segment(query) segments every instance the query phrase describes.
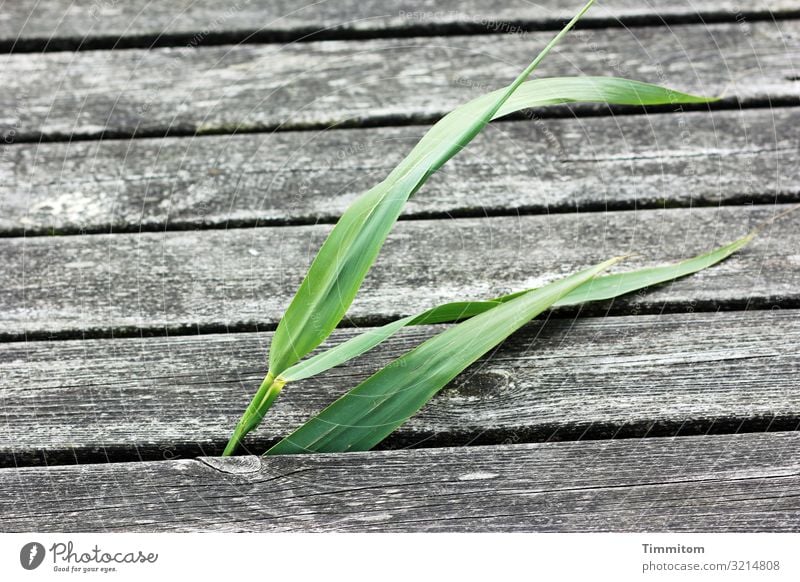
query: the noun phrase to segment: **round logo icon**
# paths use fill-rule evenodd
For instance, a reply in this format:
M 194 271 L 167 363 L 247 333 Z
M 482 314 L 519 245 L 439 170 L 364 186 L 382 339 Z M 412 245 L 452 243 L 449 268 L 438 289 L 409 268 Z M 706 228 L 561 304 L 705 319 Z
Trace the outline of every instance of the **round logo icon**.
M 23 546 L 20 552 L 20 562 L 23 568 L 27 570 L 32 570 L 41 565 L 45 557 L 45 549 L 43 545 L 37 542 L 29 542 Z

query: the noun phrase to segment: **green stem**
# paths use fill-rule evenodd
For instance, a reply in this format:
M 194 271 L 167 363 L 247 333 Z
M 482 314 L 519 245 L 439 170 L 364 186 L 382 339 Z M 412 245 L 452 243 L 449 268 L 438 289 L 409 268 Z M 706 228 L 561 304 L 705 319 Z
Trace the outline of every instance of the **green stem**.
M 280 393 L 286 381 L 281 378 L 275 378 L 272 373 L 268 372 L 255 395 L 237 424 L 223 452 L 223 456 L 229 456 L 233 454 L 245 436 L 260 424 L 264 416 Z

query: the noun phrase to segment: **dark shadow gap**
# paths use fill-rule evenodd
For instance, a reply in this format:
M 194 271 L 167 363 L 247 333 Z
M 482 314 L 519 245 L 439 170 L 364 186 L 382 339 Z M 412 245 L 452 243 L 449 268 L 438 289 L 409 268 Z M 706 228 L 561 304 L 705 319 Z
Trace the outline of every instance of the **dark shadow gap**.
M 784 297 L 779 300 L 768 298 L 749 298 L 730 301 L 697 300 L 664 304 L 642 302 L 636 303 L 620 298 L 611 301 L 591 303 L 580 306 L 560 307 L 548 313 L 549 318 L 599 317 L 693 313 L 702 312 L 800 309 L 800 297 Z M 277 322 L 253 322 L 190 324 L 177 326 L 119 327 L 84 329 L 68 329 L 56 331 L 6 332 L 0 333 L 0 342 L 63 341 L 94 339 L 135 338 L 178 336 L 197 336 L 211 334 L 254 333 L 275 331 Z M 344 329 L 382 326 L 408 314 L 403 313 L 392 317 L 379 316 L 346 318 L 337 326 Z M 672 284 L 668 282 L 661 285 Z
M 484 36 L 561 30 L 567 19 L 546 18 L 539 20 L 517 19 L 502 20 L 503 27 L 489 26 L 479 20 L 447 23 L 408 21 L 401 25 L 387 25 L 374 29 L 359 29 L 336 27 L 321 29 L 315 26 L 300 26 L 286 30 L 247 29 L 224 31 L 196 31 L 164 34 L 160 33 L 137 34 L 124 36 L 102 35 L 87 37 L 50 36 L 0 40 L 0 53 L 38 53 L 42 52 L 138 49 L 192 46 L 202 34 L 202 46 L 216 46 L 232 44 L 267 44 L 343 40 L 364 40 L 463 35 L 479 35 Z M 668 15 L 646 14 L 623 16 L 616 18 L 595 16 L 590 13 L 582 19 L 577 28 L 589 29 L 709 24 L 734 24 L 788 20 L 800 17 L 800 9 L 787 9 L 774 13 L 767 10 L 744 9 L 735 13 L 728 11 L 711 11 Z
M 800 417 L 793 415 L 775 416 L 702 418 L 684 422 L 656 422 L 645 420 L 627 424 L 558 424 L 519 429 L 485 430 L 474 429 L 456 433 L 410 433 L 399 430 L 373 450 L 380 450 L 435 448 L 461 446 L 482 446 L 575 441 L 591 441 L 615 439 L 666 438 L 690 436 L 795 431 L 800 427 Z M 0 453 L 0 468 L 13 468 L 100 463 L 114 463 L 189 459 L 201 456 L 220 456 L 226 443 L 221 440 L 216 442 L 196 443 L 187 442 L 150 444 L 145 446 L 116 445 L 89 449 L 61 449 L 35 450 L 13 453 L 8 452 Z M 278 441 L 255 437 L 247 439 L 247 443 L 236 453 L 260 455 Z
M 8 146 L 25 143 L 53 143 L 83 141 L 143 139 L 150 138 L 191 138 L 202 136 L 270 133 L 286 131 L 316 131 L 336 129 L 364 129 L 382 127 L 403 127 L 421 125 L 431 125 L 441 119 L 443 114 L 427 115 L 409 113 L 351 118 L 336 123 L 322 122 L 268 124 L 245 126 L 224 126 L 205 128 L 201 131 L 192 126 L 175 125 L 165 128 L 106 129 L 89 133 L 28 132 L 20 128 L 14 128 L 14 136 L 7 135 L 7 130 L 0 131 L 0 135 Z M 653 106 L 622 106 L 603 104 L 572 104 L 530 109 L 506 116 L 502 121 L 511 121 L 529 119 L 559 119 L 579 117 L 589 118 L 622 115 L 647 115 L 697 111 L 715 111 L 800 106 L 800 96 L 765 96 L 740 100 L 735 97 L 728 97 L 712 103 Z
M 539 205 L 534 204 L 515 207 L 496 207 L 488 206 L 437 211 L 410 212 L 400 216 L 398 221 L 416 221 L 553 215 L 578 213 L 701 208 L 717 208 L 725 206 L 789 204 L 800 202 L 800 191 L 794 192 L 767 193 L 759 195 L 747 194 L 733 194 L 720 198 L 698 198 L 688 201 L 645 200 L 641 201 L 600 201 L 577 204 Z M 0 230 L 0 239 L 8 238 L 52 236 L 69 236 L 179 232 L 198 230 L 228 230 L 323 225 L 334 225 L 338 220 L 340 215 L 322 215 L 272 219 L 264 218 L 240 219 L 229 219 L 214 221 L 194 219 L 173 220 L 166 224 L 158 222 L 83 227 L 79 229 L 32 228 Z

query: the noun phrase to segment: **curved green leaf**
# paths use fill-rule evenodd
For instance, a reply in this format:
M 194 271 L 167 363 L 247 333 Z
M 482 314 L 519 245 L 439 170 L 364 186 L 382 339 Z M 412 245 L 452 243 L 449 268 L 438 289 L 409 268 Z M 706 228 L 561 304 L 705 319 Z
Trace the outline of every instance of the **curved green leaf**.
M 587 76 L 583 77 L 555 77 L 532 80 L 522 84 L 495 114 L 493 120 L 527 108 L 575 102 L 592 103 L 606 103 L 615 105 L 648 106 L 675 104 L 694 104 L 711 103 L 720 99 L 689 94 L 652 84 L 623 78 L 600 76 Z M 495 92 L 479 97 L 475 101 L 489 99 Z
M 590 301 L 597 301 L 610 299 L 647 287 L 682 277 L 710 267 L 728 257 L 752 241 L 757 233 L 753 232 L 728 244 L 697 256 L 677 263 L 645 268 L 630 272 L 614 274 L 598 277 L 593 281 L 591 287 L 579 288 L 570 293 L 555 303 L 554 307 L 574 305 Z
M 316 452 L 337 452 L 369 450 L 415 413 L 455 376 L 526 323 L 570 292 L 620 260 L 615 258 L 522 295 L 475 316 L 432 337 L 379 371 L 343 396 L 270 449 L 266 454 L 282 454 Z
M 280 377 L 286 382 L 297 381 L 319 374 L 359 356 L 383 342 L 404 327 L 414 325 L 454 322 L 477 315 L 531 291 L 525 290 L 487 301 L 457 302 L 444 304 L 425 311 L 419 314 L 406 317 L 377 328 L 373 328 L 325 351 L 300 362 L 289 368 Z M 639 269 L 634 271 L 597 277 L 592 280 L 590 285 L 582 285 L 554 303 L 554 307 L 565 306 L 610 299 L 638 290 L 691 274 L 720 262 L 747 244 L 756 236 L 754 232 L 733 242 L 703 254 L 676 263 Z
M 406 317 L 377 328 L 373 328 L 363 333 L 325 351 L 300 362 L 291 367 L 281 374 L 280 378 L 287 383 L 308 378 L 321 373 L 352 359 L 362 354 L 383 342 L 405 326 L 412 325 L 444 323 L 468 318 L 483 312 L 500 304 L 499 301 L 454 302 L 441 305 L 416 315 Z
M 341 320 L 352 302 L 365 276 L 407 201 L 435 171 L 473 139 L 491 119 L 525 108 L 577 101 L 586 101 L 636 105 L 703 102 L 713 100 L 634 81 L 608 77 L 552 78 L 523 82 L 550 50 L 590 6 L 591 1 L 548 45 L 509 87 L 479 97 L 457 108 L 436 123 L 386 179 L 356 200 L 341 217 L 320 250 L 278 326 L 270 346 L 269 369 L 277 377 L 324 341 Z
M 344 316 L 406 202 L 430 176 L 474 138 L 490 120 L 526 108 L 576 101 L 606 102 L 614 104 L 643 105 L 678 103 L 697 103 L 713 100 L 634 81 L 604 77 L 558 78 L 524 81 L 542 60 L 592 4 L 591 0 L 548 44 L 510 86 L 469 101 L 445 116 L 429 130 L 401 163 L 379 184 L 358 198 L 341 217 L 323 244 L 279 324 L 270 346 L 268 374 L 236 428 L 225 452 L 232 451 L 243 436 L 258 424 L 274 398 L 267 397 L 276 393 L 266 380 L 278 378 L 326 339 Z

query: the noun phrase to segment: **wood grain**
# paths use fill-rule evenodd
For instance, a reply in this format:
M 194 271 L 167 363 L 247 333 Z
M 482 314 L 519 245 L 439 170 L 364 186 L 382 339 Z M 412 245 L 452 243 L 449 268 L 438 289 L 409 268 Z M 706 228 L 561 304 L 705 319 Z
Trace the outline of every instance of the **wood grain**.
M 271 329 L 278 321 L 329 229 L 329 225 L 222 230 L 62 237 L 5 238 L 0 245 L 0 278 L 7 282 L 0 289 L 0 335 L 3 339 L 85 337 Z M 738 238 L 786 207 L 753 206 L 442 220 L 402 221 L 395 227 L 343 325 L 367 325 L 423 310 L 445 301 L 487 298 L 539 285 L 616 255 L 637 252 L 619 270 L 691 256 Z M 787 217 L 741 252 L 719 266 L 650 292 L 615 302 L 614 313 L 633 313 L 800 305 L 800 212 Z
M 502 35 L 317 42 L 283 45 L 248 45 L 144 50 L 65 52 L 5 55 L 0 95 L 0 134 L 8 142 L 130 136 L 191 135 L 205 133 L 325 128 L 338 124 L 353 126 L 431 122 L 464 101 L 509 82 L 553 35 L 549 31 L 524 35 Z M 700 94 L 726 94 L 721 106 L 797 104 L 800 91 L 795 64 L 800 20 L 727 24 L 587 30 L 572 35 L 537 71 L 538 76 L 577 75 L 617 75 L 657 83 Z M 608 113 L 608 106 L 589 105 L 548 109 L 549 114 Z
M 792 429 L 800 423 L 800 310 L 778 310 L 549 320 L 532 323 L 463 374 L 383 444 L 383 448 L 524 442 L 560 439 L 630 437 L 764 430 Z M 6 421 L 0 424 L 0 462 L 3 466 L 151 459 L 220 454 L 229 434 L 266 371 L 265 356 L 272 334 L 239 333 L 167 338 L 137 338 L 0 344 L 0 400 Z M 442 329 L 442 325 L 411 328 L 370 353 L 341 368 L 288 387 L 264 424 L 247 441 L 247 449 L 258 454 L 373 372 Z M 337 331 L 326 346 L 353 336 L 354 329 Z
M 311 2 L 307 0 L 237 0 L 227 3 L 204 0 L 175 0 L 167 4 L 139 0 L 122 2 L 98 2 L 94 0 L 52 0 L 46 3 L 33 0 L 18 0 L 4 7 L 4 19 L 0 20 L 0 47 L 6 50 L 59 50 L 211 44 L 242 42 L 286 42 L 311 39 L 351 39 L 375 37 L 437 35 L 458 33 L 481 34 L 518 34 L 531 30 L 559 28 L 579 8 L 580 2 L 560 0 L 540 0 L 534 4 L 518 0 L 489 5 L 478 0 L 342 0 L 335 2 Z M 607 0 L 594 7 L 581 21 L 582 26 L 608 26 L 697 22 L 730 22 L 796 16 L 800 11 L 800 4 L 795 0 L 762 0 L 745 4 L 730 0 Z
M 796 491 L 800 483 L 799 432 L 515 445 L 492 447 L 273 457 L 244 457 L 0 470 L 1 531 L 294 531 L 341 532 L 528 531 L 570 532 L 613 531 L 797 532 L 800 528 L 800 505 Z
M 553 33 L 574 8 L 561 0 L 491 6 L 477 0 L 323 2 L 178 0 L 171 3 L 24 0 L 2 8 L 0 109 L 0 341 L 0 467 L 0 531 L 800 531 L 798 512 L 800 413 L 800 215 L 788 216 L 728 262 L 697 275 L 635 296 L 534 322 L 459 377 L 376 451 L 360 454 L 263 458 L 190 457 L 218 454 L 262 374 L 272 330 L 330 226 L 353 197 L 385 175 L 430 123 L 463 101 L 509 81 Z M 394 233 L 343 326 L 374 325 L 446 300 L 488 297 L 536 285 L 619 253 L 638 252 L 622 269 L 694 254 L 740 236 L 798 199 L 798 51 L 800 1 L 772 0 L 740 6 L 736 1 L 609 0 L 596 8 L 537 74 L 616 74 L 725 98 L 711 110 L 642 116 L 640 109 L 582 105 L 527 112 L 527 121 L 497 122 L 411 203 Z M 291 387 L 247 445 L 257 453 L 379 367 L 444 327 L 427 326 L 408 330 L 353 364 Z M 341 328 L 328 344 L 357 333 Z
M 305 132 L 287 132 L 187 138 L 116 140 L 16 145 L 0 158 L 0 235 L 95 232 L 125 232 L 333 222 L 356 196 L 383 179 L 428 128 L 415 126 Z M 407 206 L 404 218 L 498 215 L 727 204 L 800 201 L 800 145 L 795 129 L 800 123 L 800 108 L 777 108 L 664 115 L 528 120 L 493 124 L 426 184 Z

